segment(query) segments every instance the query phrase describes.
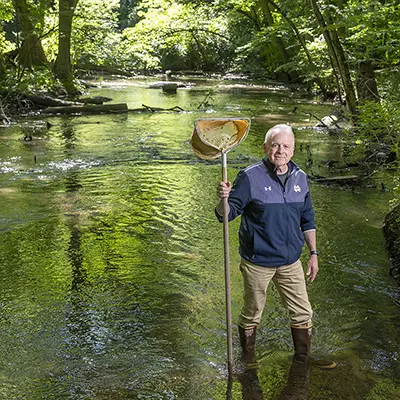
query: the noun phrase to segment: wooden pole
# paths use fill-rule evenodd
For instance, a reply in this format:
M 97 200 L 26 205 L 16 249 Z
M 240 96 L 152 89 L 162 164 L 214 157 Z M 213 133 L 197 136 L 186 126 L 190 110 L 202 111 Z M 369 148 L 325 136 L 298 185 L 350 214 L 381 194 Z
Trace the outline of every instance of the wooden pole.
M 232 331 L 231 303 L 230 284 L 230 272 L 229 249 L 229 235 L 228 212 L 229 208 L 228 199 L 224 197 L 223 202 L 223 226 L 224 248 L 224 256 L 225 278 L 226 309 L 226 317 L 227 339 L 228 367 L 228 373 L 230 377 L 232 375 L 233 361 Z M 227 162 L 226 153 L 222 153 L 222 181 L 226 183 L 228 182 L 227 175 Z

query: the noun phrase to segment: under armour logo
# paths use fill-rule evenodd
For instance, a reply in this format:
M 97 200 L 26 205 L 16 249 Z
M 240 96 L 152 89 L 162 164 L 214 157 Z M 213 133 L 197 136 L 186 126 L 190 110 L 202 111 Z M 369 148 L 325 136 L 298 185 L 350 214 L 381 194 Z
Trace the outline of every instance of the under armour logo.
M 264 190 L 267 191 L 272 191 L 272 190 L 271 186 L 267 187 L 264 187 Z
M 301 192 L 301 189 L 299 185 L 294 185 L 294 191 L 297 192 Z

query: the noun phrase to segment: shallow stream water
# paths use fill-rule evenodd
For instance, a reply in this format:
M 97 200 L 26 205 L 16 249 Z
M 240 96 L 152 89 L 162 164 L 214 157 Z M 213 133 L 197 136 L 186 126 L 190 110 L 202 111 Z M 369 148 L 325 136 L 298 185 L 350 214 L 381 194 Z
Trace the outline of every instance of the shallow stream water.
M 194 84 L 172 96 L 148 87 L 155 79 L 136 79 L 121 81 L 103 81 L 90 95 L 109 96 L 113 103 L 127 102 L 129 108 L 178 106 L 187 111 L 180 113 L 136 113 L 45 118 L 52 126 L 36 123 L 32 141 L 23 141 L 28 121 L 0 131 L 0 399 L 181 399 L 185 400 L 234 399 L 396 399 L 399 387 L 399 288 L 389 275 L 390 262 L 385 250 L 381 226 L 391 197 L 391 176 L 377 176 L 373 185 L 351 188 L 310 182 L 317 219 L 321 270 L 316 281 L 308 286 L 314 312 L 313 351 L 336 360 L 338 367 L 330 371 L 310 369 L 300 381 L 291 374 L 292 345 L 287 317 L 272 284 L 257 340 L 257 370 L 243 372 L 236 332 L 236 319 L 240 310 L 242 290 L 239 263 L 237 233 L 239 221 L 230 223 L 231 284 L 234 342 L 234 381 L 227 380 L 222 226 L 215 219 L 216 184 L 222 171 L 219 160 L 208 162 L 195 159 L 189 142 L 195 118 L 240 116 L 251 118 L 252 124 L 247 140 L 228 154 L 228 175 L 232 182 L 240 168 L 261 159 L 264 132 L 275 123 L 288 122 L 301 129 L 296 130 L 297 149 L 294 158 L 311 176 L 354 172 L 329 170 L 329 160 L 343 162 L 343 151 L 348 144 L 321 131 L 304 128 L 315 124 L 307 113 L 323 116 L 331 112 L 332 107 L 318 105 L 303 95 L 278 87 L 226 81 L 187 80 Z M 198 107 L 207 97 L 208 107 Z M 382 182 L 388 190 L 380 190 Z

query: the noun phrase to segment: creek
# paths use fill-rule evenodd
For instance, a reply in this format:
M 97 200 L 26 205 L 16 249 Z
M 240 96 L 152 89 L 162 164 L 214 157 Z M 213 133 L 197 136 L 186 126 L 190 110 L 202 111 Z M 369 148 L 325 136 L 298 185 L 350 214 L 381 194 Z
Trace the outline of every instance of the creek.
M 348 141 L 309 128 L 316 123 L 305 112 L 323 117 L 333 111 L 330 105 L 321 105 L 299 92 L 272 85 L 233 81 L 188 79 L 194 85 L 179 89 L 174 96 L 148 87 L 155 78 L 124 80 L 104 80 L 90 94 L 111 97 L 114 103 L 127 103 L 130 109 L 145 105 L 167 108 L 178 106 L 189 111 L 181 113 L 136 113 L 46 118 L 52 127 L 38 126 L 29 142 L 23 140 L 27 122 L 0 130 L 0 307 L 0 399 L 116 399 L 276 399 L 291 384 L 290 375 L 292 345 L 288 320 L 273 285 L 269 288 L 268 300 L 257 339 L 258 368 L 250 376 L 241 374 L 236 322 L 241 307 L 242 283 L 239 268 L 237 221 L 230 223 L 231 286 L 234 341 L 234 380 L 228 385 L 226 365 L 226 338 L 222 227 L 214 216 L 217 183 L 221 172 L 220 161 L 198 161 L 191 150 L 190 139 L 194 119 L 208 117 L 250 117 L 252 122 L 248 138 L 228 154 L 228 176 L 233 181 L 239 169 L 259 160 L 263 155 L 262 145 L 265 132 L 274 124 L 288 122 L 297 127 L 295 160 L 309 175 L 337 175 L 344 172 L 330 169 L 329 161 L 344 162 Z M 308 286 L 314 313 L 313 351 L 336 360 L 338 367 L 330 371 L 311 369 L 298 390 L 298 399 L 395 399 L 399 388 L 399 336 L 400 300 L 398 284 L 389 276 L 390 265 L 381 228 L 392 194 L 391 176 L 375 174 L 373 184 L 350 188 L 311 182 L 311 191 L 316 214 L 321 269 L 315 282 Z M 209 106 L 206 111 L 198 108 L 207 96 Z M 308 255 L 304 252 L 301 260 L 306 264 Z M 380 191 L 382 182 L 389 190 Z

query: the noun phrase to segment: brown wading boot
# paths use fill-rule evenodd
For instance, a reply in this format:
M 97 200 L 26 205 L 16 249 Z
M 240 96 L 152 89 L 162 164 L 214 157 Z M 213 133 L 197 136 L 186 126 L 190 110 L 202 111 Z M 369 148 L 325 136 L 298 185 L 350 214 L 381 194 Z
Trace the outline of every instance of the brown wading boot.
M 244 363 L 256 363 L 255 354 L 255 345 L 256 331 L 256 327 L 245 329 L 239 326 L 239 334 L 240 342 L 242 349 L 242 355 Z
M 291 327 L 291 329 L 294 345 L 295 350 L 295 354 L 293 360 L 296 362 L 304 364 L 308 364 L 312 366 L 316 366 L 322 369 L 331 369 L 336 367 L 336 363 L 334 361 L 323 359 L 315 359 L 309 356 L 311 346 L 311 342 L 312 328 L 297 328 Z

